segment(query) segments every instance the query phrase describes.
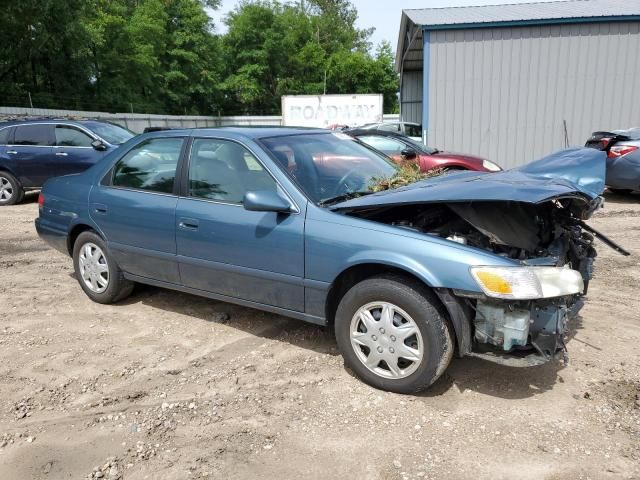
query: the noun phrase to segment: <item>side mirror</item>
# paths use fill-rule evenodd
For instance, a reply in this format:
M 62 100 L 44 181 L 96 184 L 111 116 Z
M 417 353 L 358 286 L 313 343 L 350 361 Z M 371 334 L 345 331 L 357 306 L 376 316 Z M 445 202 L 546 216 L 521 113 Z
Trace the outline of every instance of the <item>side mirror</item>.
M 105 151 L 107 148 L 107 146 L 100 140 L 97 139 L 93 141 L 92 140 L 91 145 L 95 150 L 100 151 Z
M 414 150 L 410 148 L 406 148 L 401 151 L 401 153 L 402 157 L 407 160 L 412 160 L 416 158 L 417 158 L 417 152 Z
M 289 201 L 283 198 L 274 190 L 249 191 L 244 195 L 243 202 L 244 208 L 249 211 L 266 212 L 289 213 L 292 211 L 292 207 Z

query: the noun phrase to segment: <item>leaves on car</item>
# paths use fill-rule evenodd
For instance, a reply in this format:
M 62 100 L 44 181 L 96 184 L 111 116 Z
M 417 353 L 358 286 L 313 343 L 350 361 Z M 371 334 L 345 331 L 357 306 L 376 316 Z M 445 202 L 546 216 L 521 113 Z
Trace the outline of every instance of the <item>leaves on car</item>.
M 373 192 L 377 192 L 402 187 L 419 181 L 424 179 L 441 175 L 444 173 L 444 169 L 432 169 L 422 173 L 418 164 L 411 162 L 405 162 L 400 164 L 396 173 L 390 177 L 374 177 L 371 181 L 368 188 Z

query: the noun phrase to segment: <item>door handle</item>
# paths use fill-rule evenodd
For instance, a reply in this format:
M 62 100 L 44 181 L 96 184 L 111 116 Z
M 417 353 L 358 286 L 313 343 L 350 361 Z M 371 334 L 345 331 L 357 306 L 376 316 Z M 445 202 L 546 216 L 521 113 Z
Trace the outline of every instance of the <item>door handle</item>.
M 5 153 L 9 154 L 14 155 L 18 153 L 18 152 L 13 150 L 9 150 Z
M 107 206 L 103 204 L 94 204 L 93 207 L 94 212 L 97 213 L 102 214 L 106 214 L 107 212 Z
M 181 218 L 179 221 L 179 227 L 183 229 L 190 230 L 197 230 L 199 226 L 199 221 L 195 219 L 187 218 Z
M 56 152 L 55 155 L 58 156 L 68 156 L 68 153 L 64 152 Z

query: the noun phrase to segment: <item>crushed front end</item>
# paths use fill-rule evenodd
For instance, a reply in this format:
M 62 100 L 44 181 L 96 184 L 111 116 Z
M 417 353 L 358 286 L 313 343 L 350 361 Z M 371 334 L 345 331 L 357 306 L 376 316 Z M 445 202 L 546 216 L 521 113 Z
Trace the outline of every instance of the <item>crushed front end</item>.
M 456 333 L 458 355 L 476 354 L 487 355 L 495 359 L 530 358 L 521 365 L 530 365 L 566 355 L 565 343 L 571 319 L 579 312 L 593 275 L 596 239 L 625 255 L 630 253 L 585 223 L 603 204 L 602 196 L 605 174 L 605 154 L 591 149 L 569 149 L 515 169 L 489 174 L 460 173 L 432 178 L 401 188 L 350 200 L 334 207 L 345 214 L 383 223 L 487 252 L 509 261 L 493 265 L 469 265 L 469 272 L 478 288 L 462 290 L 451 287 L 434 289 L 448 311 Z
M 405 205 L 357 211 L 358 216 L 408 229 L 487 251 L 514 261 L 513 267 L 471 266 L 470 271 L 482 292 L 451 289 L 451 295 L 464 304 L 460 310 L 470 325 L 467 345 L 461 348 L 463 354 L 474 352 L 499 358 L 501 354 L 513 354 L 517 357 L 534 356 L 525 360 L 527 365 L 544 362 L 557 357 L 566 358 L 565 340 L 568 332 L 569 322 L 580 310 L 592 276 L 596 250 L 594 246 L 595 236 L 584 223 L 603 203 L 600 197 L 590 200 L 583 197 L 568 196 L 536 204 L 508 201 L 457 202 Z

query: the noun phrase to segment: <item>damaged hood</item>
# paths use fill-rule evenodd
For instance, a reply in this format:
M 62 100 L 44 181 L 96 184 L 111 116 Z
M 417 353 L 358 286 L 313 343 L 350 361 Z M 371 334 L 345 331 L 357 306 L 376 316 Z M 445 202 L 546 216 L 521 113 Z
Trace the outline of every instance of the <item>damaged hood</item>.
M 605 186 L 606 156 L 604 152 L 587 148 L 573 148 L 552 154 L 542 159 L 514 169 L 493 173 L 463 172 L 426 179 L 404 187 L 384 191 L 356 198 L 333 205 L 331 210 L 356 210 L 374 207 L 421 203 L 442 202 L 475 202 L 510 201 L 536 204 L 560 198 L 573 198 L 582 199 L 587 203 L 601 195 Z

